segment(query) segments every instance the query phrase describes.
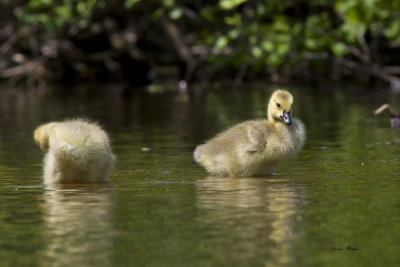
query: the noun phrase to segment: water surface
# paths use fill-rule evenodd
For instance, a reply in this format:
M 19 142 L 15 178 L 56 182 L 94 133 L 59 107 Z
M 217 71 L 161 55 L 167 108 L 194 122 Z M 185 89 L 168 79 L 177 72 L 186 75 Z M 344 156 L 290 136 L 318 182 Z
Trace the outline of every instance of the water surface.
M 306 87 L 296 86 L 287 87 L 295 96 L 294 116 L 304 120 L 309 134 L 304 149 L 296 156 L 280 166 L 276 176 L 252 178 L 227 178 L 209 177 L 205 171 L 193 161 L 192 152 L 195 146 L 239 121 L 266 116 L 266 103 L 274 87 L 246 85 L 240 90 L 195 90 L 189 94 L 135 92 L 128 97 L 108 91 L 96 96 L 84 93 L 71 95 L 42 90 L 0 90 L 0 234 L 0 258 L 2 265 L 9 266 L 319 266 L 385 266 L 397 264 L 400 260 L 400 170 L 399 165 L 400 131 L 389 128 L 389 119 L 384 115 L 375 117 L 372 113 L 375 108 L 387 101 L 400 110 L 400 97 L 384 90 L 370 92 L 349 85 L 345 88 Z M 42 153 L 34 143 L 32 136 L 34 128 L 40 123 L 79 116 L 91 118 L 100 122 L 110 134 L 118 162 L 109 185 L 91 185 L 41 186 Z

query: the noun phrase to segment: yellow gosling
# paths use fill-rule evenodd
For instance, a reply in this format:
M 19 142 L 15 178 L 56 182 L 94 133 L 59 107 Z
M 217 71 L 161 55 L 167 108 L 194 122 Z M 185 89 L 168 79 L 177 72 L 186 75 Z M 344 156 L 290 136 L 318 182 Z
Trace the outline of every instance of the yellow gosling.
M 290 93 L 284 90 L 276 90 L 271 97 L 268 106 L 268 119 L 247 121 L 234 126 L 216 136 L 205 144 L 197 146 L 194 152 L 194 159 L 200 164 L 213 176 L 264 176 L 273 174 L 279 164 L 299 151 L 302 147 L 306 138 L 306 130 L 304 124 L 299 120 L 291 117 L 293 97 Z
M 36 142 L 44 152 L 46 152 L 44 159 L 44 173 L 43 178 L 45 184 L 60 183 L 96 183 L 107 182 L 114 166 L 115 161 L 115 157 L 112 152 L 108 136 L 105 131 L 95 123 L 80 119 L 74 119 L 61 122 L 53 122 L 41 125 L 34 131 L 34 138 Z

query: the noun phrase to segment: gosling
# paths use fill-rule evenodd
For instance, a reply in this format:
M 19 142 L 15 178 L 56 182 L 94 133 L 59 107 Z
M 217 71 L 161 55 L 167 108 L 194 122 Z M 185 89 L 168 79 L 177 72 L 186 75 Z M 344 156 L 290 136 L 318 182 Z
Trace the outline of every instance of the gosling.
M 219 134 L 215 137 L 204 144 L 197 146 L 194 152 L 194 157 L 195 161 L 203 166 L 212 176 L 265 176 L 274 174 L 278 165 L 299 151 L 303 146 L 306 136 L 306 130 L 304 124 L 299 120 L 291 117 L 293 101 L 293 96 L 288 92 L 284 90 L 277 90 L 272 95 L 269 101 L 268 108 L 268 119 L 246 121 L 234 126 Z
M 34 135 L 35 141 L 45 153 L 44 160 L 44 169 L 43 180 L 44 184 L 63 183 L 100 183 L 107 182 L 114 166 L 115 161 L 115 157 L 112 152 L 108 136 L 104 130 L 96 124 L 87 120 L 76 119 L 59 122 L 53 122 L 41 125 L 35 130 Z

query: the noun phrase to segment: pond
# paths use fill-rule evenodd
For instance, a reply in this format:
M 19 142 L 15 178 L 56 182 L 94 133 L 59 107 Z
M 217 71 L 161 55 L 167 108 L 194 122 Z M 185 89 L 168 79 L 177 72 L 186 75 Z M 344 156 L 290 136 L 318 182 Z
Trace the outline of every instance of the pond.
M 302 119 L 307 126 L 308 136 L 305 146 L 300 153 L 280 166 L 276 176 L 252 178 L 227 178 L 209 177 L 202 167 L 194 162 L 192 154 L 195 147 L 220 131 L 241 121 L 265 116 L 267 100 L 275 87 L 257 84 L 248 84 L 239 89 L 208 90 L 199 86 L 189 93 L 163 93 L 135 92 L 124 96 L 109 89 L 100 94 L 67 94 L 49 90 L 21 90 L 5 89 L 0 92 L 0 258 L 2 266 L 365 266 L 394 265 L 400 262 L 400 156 L 399 130 L 391 129 L 387 115 L 373 116 L 373 110 L 386 101 L 400 110 L 400 96 L 385 90 L 364 90 L 354 85 L 338 86 L 285 86 L 295 97 L 293 116 Z M 118 161 L 109 185 L 89 185 L 41 186 L 43 154 L 33 141 L 33 131 L 40 123 L 72 117 L 88 117 L 99 122 L 109 132 Z

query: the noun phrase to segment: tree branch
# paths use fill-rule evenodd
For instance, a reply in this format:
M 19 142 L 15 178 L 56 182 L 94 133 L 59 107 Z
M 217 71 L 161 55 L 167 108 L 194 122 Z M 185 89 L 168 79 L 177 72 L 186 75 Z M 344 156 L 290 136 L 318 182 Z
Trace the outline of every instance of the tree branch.
M 339 58 L 334 61 L 338 64 L 346 67 L 352 69 L 374 76 L 391 83 L 400 83 L 400 78 L 384 71 L 382 67 L 378 66 L 369 66 L 363 65 L 354 61 L 348 60 L 343 58 Z
M 187 81 L 191 79 L 196 63 L 188 45 L 184 41 L 184 36 L 176 25 L 170 19 L 163 15 L 160 19 L 161 24 L 168 36 L 172 42 L 177 53 L 181 60 L 186 63 L 187 69 L 184 76 L 184 80 Z

